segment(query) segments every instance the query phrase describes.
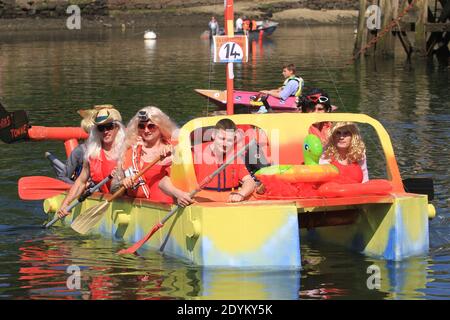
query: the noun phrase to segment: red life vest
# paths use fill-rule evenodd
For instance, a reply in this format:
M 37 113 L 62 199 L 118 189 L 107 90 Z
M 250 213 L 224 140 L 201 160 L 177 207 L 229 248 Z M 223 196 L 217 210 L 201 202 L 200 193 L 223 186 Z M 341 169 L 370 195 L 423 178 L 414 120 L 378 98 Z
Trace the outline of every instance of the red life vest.
M 89 163 L 90 175 L 92 180 L 96 185 L 100 182 L 110 174 L 117 165 L 117 160 L 108 160 L 106 157 L 103 149 L 101 149 L 100 154 L 100 158 L 89 158 Z M 103 185 L 100 190 L 104 193 L 110 193 L 111 181 Z
M 338 168 L 339 172 L 339 177 L 335 179 L 337 182 L 342 183 L 362 183 L 363 179 L 363 174 L 362 170 L 360 166 L 357 162 L 351 163 L 353 164 L 344 165 L 335 160 L 334 160 L 330 162 Z
M 212 179 L 212 181 L 203 188 L 207 190 L 222 191 L 228 191 L 234 188 L 238 188 L 240 183 L 245 176 L 250 175 L 241 159 L 235 159 L 235 161 L 226 167 L 222 172 Z M 222 163 L 215 163 L 217 162 L 213 153 L 210 147 L 211 143 L 210 141 L 194 147 L 194 155 L 193 153 L 195 171 L 198 183 L 200 183 L 208 176 L 221 166 Z M 201 163 L 195 163 L 197 159 Z
M 158 163 L 152 166 L 141 178 L 142 183 L 136 189 L 127 189 L 127 195 L 131 197 L 140 198 L 146 198 L 153 201 L 161 203 L 173 203 L 173 199 L 159 188 L 159 183 L 164 176 L 170 176 L 170 171 L 171 161 L 167 161 L 164 163 Z M 148 163 L 144 162 L 141 164 L 142 145 L 137 145 L 127 150 L 125 156 L 122 169 L 126 170 L 131 167 L 135 173 L 139 172 Z

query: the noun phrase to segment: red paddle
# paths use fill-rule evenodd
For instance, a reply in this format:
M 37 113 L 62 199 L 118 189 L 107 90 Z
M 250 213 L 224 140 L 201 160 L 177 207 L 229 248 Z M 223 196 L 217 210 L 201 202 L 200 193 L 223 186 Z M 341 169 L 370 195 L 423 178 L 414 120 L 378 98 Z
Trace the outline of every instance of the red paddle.
M 18 182 L 18 192 L 20 199 L 25 200 L 42 200 L 62 193 L 70 189 L 71 185 L 64 182 L 60 180 L 44 176 L 31 176 L 20 178 Z

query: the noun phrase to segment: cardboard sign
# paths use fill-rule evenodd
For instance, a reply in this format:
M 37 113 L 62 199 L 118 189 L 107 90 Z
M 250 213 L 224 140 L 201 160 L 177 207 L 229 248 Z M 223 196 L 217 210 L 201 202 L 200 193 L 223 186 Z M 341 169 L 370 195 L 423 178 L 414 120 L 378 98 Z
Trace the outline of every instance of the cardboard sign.
M 248 40 L 247 36 L 236 36 L 232 37 L 224 36 L 213 36 L 214 46 L 214 63 L 242 63 L 248 62 Z

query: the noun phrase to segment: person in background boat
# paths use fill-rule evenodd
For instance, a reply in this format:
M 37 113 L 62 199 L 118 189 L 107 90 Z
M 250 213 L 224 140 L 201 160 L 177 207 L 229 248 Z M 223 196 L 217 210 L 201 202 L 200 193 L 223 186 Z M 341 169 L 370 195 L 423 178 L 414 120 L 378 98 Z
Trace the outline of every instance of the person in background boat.
M 46 158 L 49 160 L 53 168 L 58 179 L 59 179 L 72 185 L 81 172 L 83 164 L 83 160 L 86 149 L 85 142 L 77 146 L 71 153 L 65 163 L 56 158 L 52 153 L 48 152 L 45 153 Z M 89 134 L 90 128 L 94 125 L 92 117 L 93 113 L 97 111 L 94 109 L 89 110 L 78 110 L 77 113 L 83 118 L 80 125 L 85 132 Z M 100 106 L 94 106 L 97 107 L 102 107 Z
M 212 37 L 219 34 L 219 25 L 215 17 L 213 15 L 209 23 L 208 24 L 210 32 L 210 37 Z
M 257 29 L 257 21 L 253 19 L 252 18 L 250 25 L 250 30 L 252 31 L 256 31 Z
M 245 35 L 248 35 L 251 27 L 251 21 L 248 17 L 244 16 L 243 19 L 243 30 Z
M 363 183 L 369 180 L 365 151 L 366 149 L 358 128 L 356 124 L 351 122 L 335 122 L 330 130 L 329 137 L 329 143 L 327 144 L 319 162 L 319 164 L 333 164 L 338 168 L 340 173 L 337 182 L 342 183 Z
M 122 123 L 122 118 L 118 110 L 110 105 L 105 105 L 94 114 L 94 126 L 90 131 L 86 144 L 86 151 L 82 170 L 80 175 L 72 186 L 62 203 L 60 208 L 57 213 L 62 218 L 70 213 L 65 209 L 70 203 L 81 195 L 85 190 L 90 178 L 95 185 L 100 182 L 110 174 L 114 175 L 120 150 L 120 147 L 123 143 L 125 136 L 125 129 Z M 106 193 L 110 193 L 111 181 L 102 186 L 101 192 Z
M 332 107 L 330 99 L 328 94 L 324 90 L 317 88 L 311 88 L 299 97 L 298 107 L 302 113 L 323 113 L 332 112 Z M 331 122 L 319 122 L 312 125 L 309 129 L 309 133 L 315 135 L 319 137 L 322 143 L 322 145 L 326 145 L 328 143 L 329 133 L 331 126 Z
M 174 122 L 163 112 L 159 108 L 152 106 L 141 108 L 130 121 L 127 127 L 125 143 L 121 155 L 119 162 L 119 169 L 112 186 L 113 192 L 122 185 L 127 188 L 127 195 L 131 197 L 144 198 L 161 203 L 173 203 L 172 196 L 183 199 L 185 193 L 166 194 L 159 188 L 159 184 L 162 179 L 169 176 L 172 159 L 170 155 L 172 148 L 170 143 L 173 133 L 177 128 Z M 159 161 L 148 170 L 137 181 L 133 183 L 133 177 L 149 163 L 159 156 L 167 156 Z
M 237 152 L 237 128 L 234 122 L 229 119 L 223 119 L 217 122 L 212 133 L 212 141 L 195 145 L 193 152 L 194 167 L 198 183 L 211 174 L 225 162 L 229 156 L 231 156 Z M 240 202 L 249 198 L 257 186 L 255 182 L 248 171 L 242 159 L 237 159 L 229 165 L 203 189 L 221 192 L 225 192 L 232 191 L 228 198 L 228 202 Z
M 235 25 L 236 30 L 234 31 L 239 32 L 243 31 L 243 20 L 240 15 L 236 21 L 236 27 Z
M 283 65 L 282 74 L 285 79 L 284 84 L 280 88 L 269 90 L 264 90 L 260 91 L 261 94 L 267 96 L 272 96 L 276 98 L 280 99 L 284 101 L 288 99 L 289 97 L 293 96 L 298 97 L 301 95 L 304 84 L 304 80 L 300 77 L 296 77 L 296 68 L 294 64 Z M 266 113 L 267 111 L 266 107 L 262 106 L 258 112 L 259 113 Z

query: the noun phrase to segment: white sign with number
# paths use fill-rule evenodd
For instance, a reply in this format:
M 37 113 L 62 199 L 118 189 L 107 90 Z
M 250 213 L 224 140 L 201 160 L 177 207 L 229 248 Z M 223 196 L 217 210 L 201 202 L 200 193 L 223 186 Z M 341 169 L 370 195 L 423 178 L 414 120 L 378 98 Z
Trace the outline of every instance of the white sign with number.
M 248 61 L 248 41 L 246 36 L 237 36 L 233 37 L 223 36 L 214 36 L 214 63 L 240 63 Z

